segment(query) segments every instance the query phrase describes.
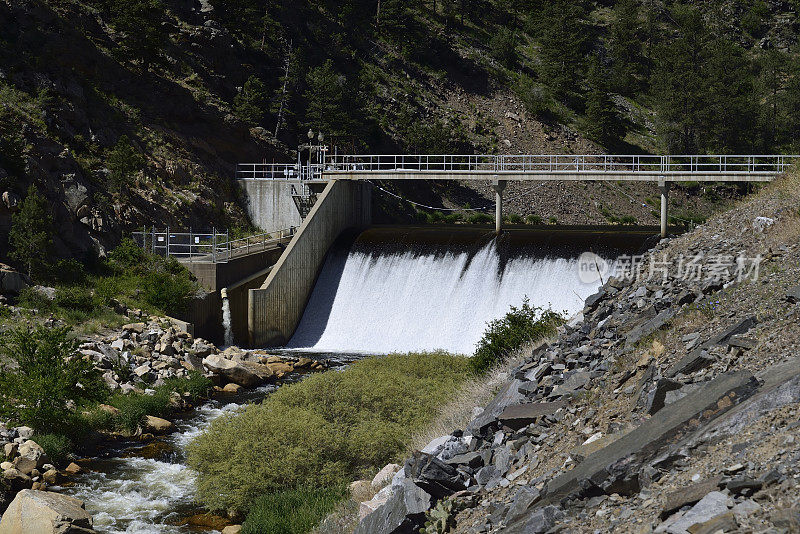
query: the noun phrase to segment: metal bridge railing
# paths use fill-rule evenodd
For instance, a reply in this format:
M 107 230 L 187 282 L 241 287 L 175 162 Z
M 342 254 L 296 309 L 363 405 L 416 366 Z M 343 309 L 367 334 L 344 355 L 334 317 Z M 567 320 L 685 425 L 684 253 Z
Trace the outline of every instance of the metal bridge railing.
M 320 177 L 323 166 L 318 164 L 276 164 L 254 163 L 241 163 L 237 165 L 236 178 L 244 180 L 269 180 L 302 181 L 315 179 Z
M 237 171 L 237 179 L 302 181 L 324 179 L 324 174 L 371 172 L 404 173 L 439 173 L 444 172 L 489 174 L 494 173 L 555 174 L 561 173 L 656 174 L 666 177 L 673 175 L 746 174 L 775 175 L 785 172 L 799 156 L 789 155 L 572 155 L 565 154 L 537 155 L 355 155 L 332 154 L 327 156 L 323 164 L 239 164 Z
M 343 155 L 335 154 L 325 159 L 325 171 L 336 172 L 372 172 L 376 171 L 391 172 L 473 172 L 490 173 L 494 172 L 537 173 L 597 172 L 620 173 L 656 173 L 664 175 L 694 173 L 702 174 L 715 173 L 723 174 L 736 173 L 781 173 L 786 171 L 797 156 L 779 155 L 672 155 L 668 156 L 640 155 L 567 155 L 563 154 L 545 155 Z
M 236 239 L 231 239 L 227 231 L 223 233 L 213 230 L 209 233 L 197 232 L 175 232 L 167 228 L 163 231 L 154 228 L 132 233 L 134 241 L 145 250 L 153 254 L 177 259 L 186 262 L 206 262 L 223 263 L 235 258 L 262 251 L 290 238 L 295 234 L 297 227 L 293 227 L 277 231 L 258 234 Z

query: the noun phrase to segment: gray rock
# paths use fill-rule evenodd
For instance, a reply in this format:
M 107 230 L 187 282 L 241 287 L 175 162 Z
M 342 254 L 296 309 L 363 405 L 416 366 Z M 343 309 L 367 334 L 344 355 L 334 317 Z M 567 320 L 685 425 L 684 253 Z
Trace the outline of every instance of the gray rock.
M 704 523 L 719 515 L 728 512 L 729 497 L 723 493 L 716 491 L 712 491 L 704 497 L 688 511 L 684 514 L 676 521 L 670 523 L 666 530 L 670 534 L 687 534 L 688 528 L 696 524 Z
M 522 404 L 518 404 L 506 407 L 499 415 L 498 419 L 500 423 L 514 430 L 518 430 L 534 422 L 539 418 L 548 415 L 552 415 L 558 410 L 566 405 L 566 400 L 559 400 L 554 402 L 545 402 Z
M 529 507 L 538 501 L 540 497 L 540 491 L 536 488 L 532 486 L 523 486 L 517 490 L 513 500 L 505 517 L 505 524 L 512 523 L 524 514 L 525 514 Z
M 457 455 L 456 455 L 447 460 L 446 459 L 446 463 L 453 465 L 466 465 L 473 468 L 480 466 L 483 462 L 481 453 L 475 451 L 466 453 Z
M 585 303 L 585 307 L 589 312 L 594 310 L 606 296 L 606 291 L 602 286 L 598 292 L 586 298 Z
M 519 379 L 513 379 L 506 384 L 488 404 L 480 415 L 470 422 L 467 427 L 466 432 L 477 436 L 482 435 L 489 426 L 497 421 L 496 419 L 507 407 L 519 404 L 527 398 L 517 390 L 522 383 Z
M 573 495 L 580 496 L 584 491 L 594 488 L 608 494 L 615 492 L 626 496 L 639 491 L 638 471 L 642 465 L 688 427 L 700 424 L 720 415 L 755 393 L 758 383 L 750 373 L 744 371 L 721 375 L 708 383 L 701 389 L 662 409 L 635 429 L 610 445 L 592 454 L 572 470 L 561 474 L 547 484 L 543 502 L 552 503 Z
M 28 533 L 47 534 L 57 534 L 72 533 L 90 534 L 95 532 L 92 528 L 93 521 L 90 515 L 86 512 L 83 502 L 75 498 L 50 492 L 29 490 L 22 490 L 16 496 L 3 515 L 0 524 L 0 531 L 4 534 L 24 534 Z
M 511 465 L 512 456 L 507 447 L 499 447 L 494 450 L 492 461 L 492 464 L 497 468 L 498 474 L 502 476 L 507 473 Z
M 392 484 L 392 493 L 386 502 L 364 518 L 355 529 L 354 534 L 407 534 L 416 533 L 424 523 L 425 513 L 432 506 L 432 499 L 430 495 L 407 479 L 402 479 L 396 484 Z
M 632 329 L 626 336 L 626 346 L 630 347 L 637 343 L 638 341 L 663 327 L 675 314 L 675 312 L 671 307 L 660 312 L 654 317 L 643 324 Z
M 694 350 L 690 353 L 674 364 L 665 372 L 665 376 L 669 378 L 673 377 L 679 374 L 690 374 L 705 368 L 714 363 L 715 359 L 704 348 L 700 347 Z
M 406 463 L 406 473 L 415 484 L 436 498 L 443 498 L 466 488 L 457 470 L 452 466 L 432 455 L 417 451 L 412 456 Z
M 250 362 L 236 362 L 224 358 L 220 355 L 212 355 L 203 359 L 202 363 L 207 368 L 214 373 L 223 376 L 229 380 L 244 387 L 252 387 L 263 383 L 272 376 L 272 372 L 267 366 Z
M 707 344 L 703 344 L 709 346 L 715 344 L 725 344 L 732 336 L 745 333 L 755 326 L 757 324 L 757 320 L 755 316 L 750 316 L 719 332 L 713 336 L 711 338 Z
M 476 473 L 475 478 L 476 482 L 480 485 L 484 486 L 489 483 L 490 480 L 499 476 L 497 468 L 493 465 L 489 465 L 482 468 Z
M 795 303 L 800 302 L 800 284 L 789 289 L 786 294 L 786 299 L 791 303 Z
M 524 523 L 524 529 L 510 529 L 506 532 L 512 534 L 516 532 L 530 534 L 542 534 L 547 532 L 555 526 L 557 522 L 564 518 L 564 512 L 558 507 L 550 505 L 537 509 L 532 513 L 528 515 Z
M 646 410 L 651 415 L 657 412 L 665 406 L 665 399 L 668 392 L 680 389 L 683 385 L 682 383 L 667 379 L 659 379 L 650 391 L 648 395 Z
M 23 289 L 29 286 L 29 282 L 26 276 L 16 271 L 4 264 L 0 264 L 0 293 L 17 294 Z

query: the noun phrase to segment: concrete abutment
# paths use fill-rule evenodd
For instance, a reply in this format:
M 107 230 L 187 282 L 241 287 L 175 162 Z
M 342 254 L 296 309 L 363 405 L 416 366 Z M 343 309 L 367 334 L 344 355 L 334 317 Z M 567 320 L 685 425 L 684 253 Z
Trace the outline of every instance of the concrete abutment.
M 342 232 L 351 228 L 364 228 L 371 223 L 371 187 L 368 183 L 344 180 L 334 180 L 329 182 L 295 236 L 272 269 L 261 287 L 248 290 L 248 342 L 251 347 L 276 346 L 286 344 L 292 336 L 300 321 L 329 249 Z

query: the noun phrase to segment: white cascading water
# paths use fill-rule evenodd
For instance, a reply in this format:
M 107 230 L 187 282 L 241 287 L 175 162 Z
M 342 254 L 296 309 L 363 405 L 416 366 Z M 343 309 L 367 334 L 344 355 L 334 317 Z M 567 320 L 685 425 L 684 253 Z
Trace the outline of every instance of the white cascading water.
M 503 316 L 511 305 L 520 306 L 527 295 L 531 304 L 571 315 L 581 310 L 585 298 L 596 291 L 601 283 L 582 283 L 578 276 L 577 259 L 546 258 L 521 255 L 502 262 L 493 240 L 471 257 L 466 252 L 437 254 L 411 251 L 389 254 L 351 250 L 341 269 L 331 268 L 330 260 L 321 273 L 300 324 L 288 347 L 318 351 L 387 353 L 442 349 L 455 353 L 472 354 L 489 321 Z
M 231 313 L 229 300 L 227 297 L 222 299 L 222 313 L 224 332 L 224 345 L 228 347 L 233 345 L 233 339 L 231 317 Z
M 174 452 L 169 461 L 132 455 L 112 458 L 91 466 L 89 470 L 81 475 L 74 486 L 64 488 L 64 492 L 85 502 L 86 510 L 93 516 L 95 529 L 104 534 L 186 534 L 197 531 L 189 526 L 180 524 L 188 510 L 195 510 L 195 485 L 196 473 L 183 463 L 186 446 L 220 415 L 239 409 L 241 405 L 233 403 L 224 404 L 217 401 L 210 401 L 196 410 L 192 419 L 176 421 L 177 431 L 165 439 Z M 254 391 L 254 395 L 264 395 L 273 390 L 275 386 L 266 386 Z

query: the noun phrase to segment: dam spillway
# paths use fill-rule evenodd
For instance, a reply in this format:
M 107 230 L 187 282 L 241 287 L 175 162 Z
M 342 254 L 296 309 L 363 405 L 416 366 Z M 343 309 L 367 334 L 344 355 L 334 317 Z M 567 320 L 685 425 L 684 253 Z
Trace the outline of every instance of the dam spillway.
M 532 232 L 505 235 L 499 238 L 485 232 L 479 235 L 474 231 L 443 231 L 374 229 L 364 232 L 355 239 L 340 239 L 329 252 L 298 327 L 287 348 L 319 351 L 385 353 L 443 349 L 455 353 L 472 354 L 489 321 L 502 317 L 512 306 L 520 306 L 526 296 L 533 305 L 572 315 L 582 309 L 585 298 L 596 291 L 601 282 L 584 283 L 578 277 L 578 256 L 591 246 L 601 257 L 613 259 L 619 251 L 619 246 L 602 239 L 570 238 L 554 240 Z M 625 249 L 644 240 L 625 240 Z

